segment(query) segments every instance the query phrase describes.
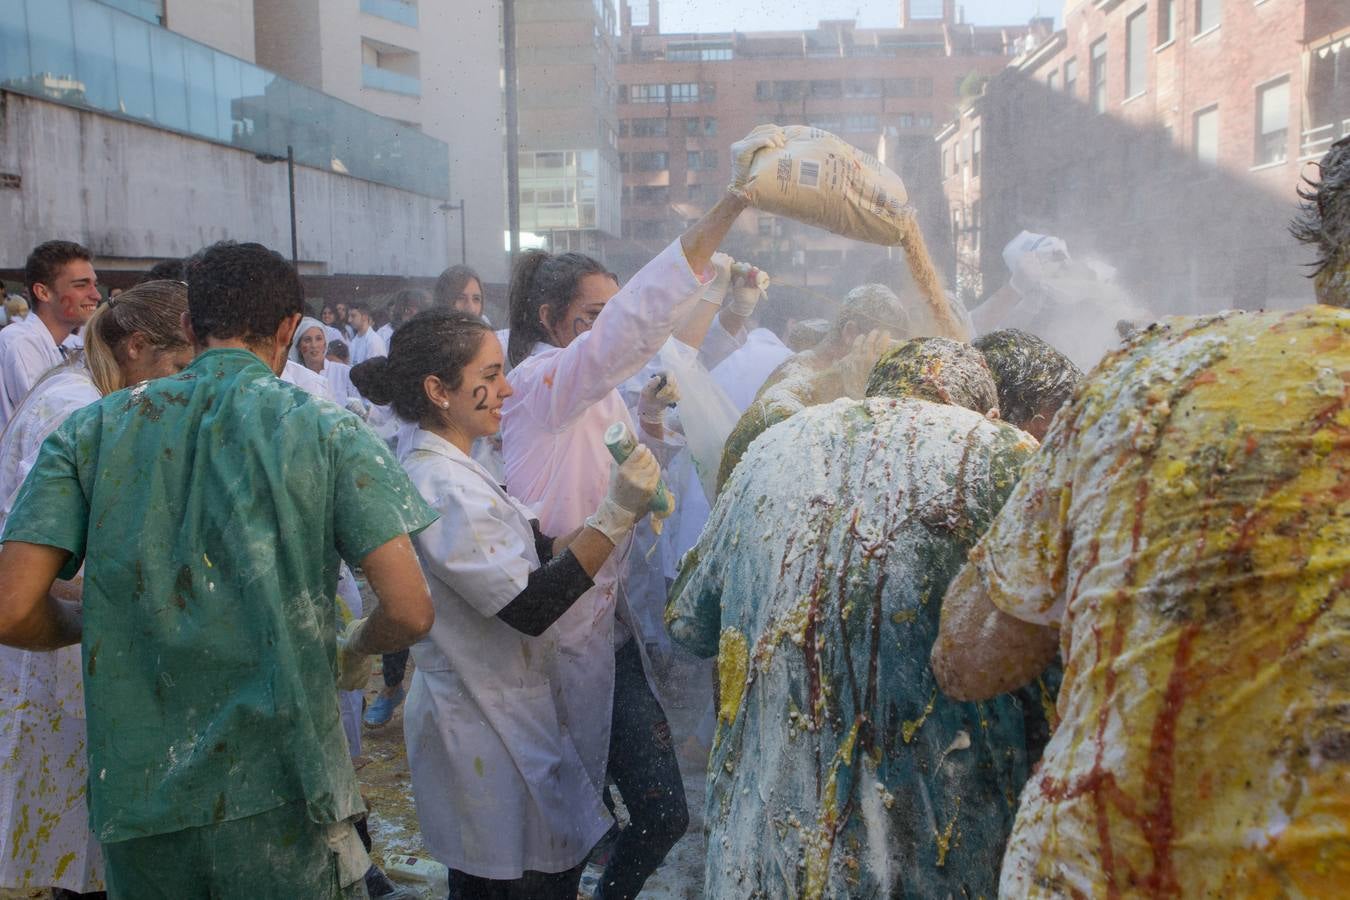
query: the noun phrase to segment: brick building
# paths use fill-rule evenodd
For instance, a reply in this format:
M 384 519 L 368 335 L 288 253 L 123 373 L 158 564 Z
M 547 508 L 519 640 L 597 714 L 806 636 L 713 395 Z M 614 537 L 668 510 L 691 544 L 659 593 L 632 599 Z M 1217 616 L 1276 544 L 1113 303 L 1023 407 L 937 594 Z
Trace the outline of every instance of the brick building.
M 619 66 L 619 144 L 623 189 L 623 239 L 607 246 L 609 263 L 624 276 L 631 273 L 717 200 L 730 178 L 729 144 L 760 123 L 817 125 L 896 165 L 924 211 L 945 218 L 932 139 L 939 125 L 950 116 L 962 91 L 1007 66 L 1029 27 L 978 27 L 958 22 L 953 1 L 899 3 L 899 28 L 858 29 L 853 21 L 824 21 L 809 31 L 661 34 L 657 0 L 641 0 L 643 7 L 622 6 Z M 726 244 L 732 254 L 753 259 L 773 273 L 779 286 L 798 285 L 814 295 L 832 295 L 853 285 L 885 252 L 767 215 L 747 214 Z M 926 224 L 946 234 L 944 218 Z
M 1194 312 L 1229 306 L 1287 306 L 1309 301 L 1305 254 L 1287 234 L 1306 162 L 1318 158 L 1335 138 L 1350 132 L 1350 4 L 1335 0 L 1068 0 L 1060 32 L 1015 60 L 937 136 L 944 184 L 957 260 L 954 274 L 968 301 L 1000 287 L 1008 277 L 1000 251 L 1022 229 L 1062 236 L 1074 255 L 1093 254 L 1117 267 L 1138 298 L 1158 312 Z

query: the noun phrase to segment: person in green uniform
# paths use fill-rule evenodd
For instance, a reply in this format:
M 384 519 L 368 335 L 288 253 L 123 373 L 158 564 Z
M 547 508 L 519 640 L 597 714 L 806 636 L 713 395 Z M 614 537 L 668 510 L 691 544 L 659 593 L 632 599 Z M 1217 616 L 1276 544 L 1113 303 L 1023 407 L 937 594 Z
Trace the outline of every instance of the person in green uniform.
M 352 414 L 278 380 L 304 301 L 297 273 L 280 255 L 256 244 L 221 242 L 189 261 L 186 330 L 200 354 L 184 372 L 120 391 L 72 415 L 45 443 L 7 522 L 0 557 L 0 643 L 30 649 L 50 649 L 82 642 L 88 733 L 90 818 L 105 855 L 112 898 L 364 897 L 367 860 L 350 820 L 364 812 L 334 699 L 335 669 L 353 681 L 370 671 L 365 655 L 399 649 L 427 634 L 435 614 L 409 538 L 435 519 L 384 444 Z M 340 560 L 362 567 L 380 603 L 339 640 L 334 599 Z M 53 580 L 72 576 L 84 564 L 83 602 L 49 596 Z
M 786 898 L 991 896 L 1029 764 L 1023 704 L 1009 695 L 978 704 L 953 702 L 940 694 L 926 658 L 937 632 L 939 604 L 947 584 L 1004 501 L 1036 442 L 1022 431 L 983 415 L 997 405 L 995 385 L 981 353 L 967 344 L 931 337 L 907 342 L 881 358 L 861 400 L 842 399 L 802 410 L 760 435 L 729 479 L 698 544 L 687 557 L 666 613 L 674 640 L 701 657 L 717 656 L 718 722 L 708 769 L 706 891 L 708 897 Z

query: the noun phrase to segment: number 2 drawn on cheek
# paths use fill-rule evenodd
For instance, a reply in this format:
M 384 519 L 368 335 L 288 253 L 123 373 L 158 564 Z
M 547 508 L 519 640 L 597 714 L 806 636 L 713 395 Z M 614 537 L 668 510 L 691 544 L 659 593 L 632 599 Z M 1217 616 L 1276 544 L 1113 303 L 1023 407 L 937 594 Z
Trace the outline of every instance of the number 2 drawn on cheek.
M 478 401 L 474 411 L 485 411 L 487 408 L 487 402 L 488 388 L 484 385 L 479 385 L 473 389 L 472 394 Z

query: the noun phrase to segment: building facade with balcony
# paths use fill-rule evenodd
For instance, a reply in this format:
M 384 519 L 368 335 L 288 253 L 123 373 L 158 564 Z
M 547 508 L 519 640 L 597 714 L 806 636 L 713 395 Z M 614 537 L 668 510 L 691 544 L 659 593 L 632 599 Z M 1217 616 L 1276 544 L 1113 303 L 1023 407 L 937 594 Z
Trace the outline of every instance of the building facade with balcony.
M 878 154 L 904 177 L 927 231 L 946 228 L 931 138 L 954 111 L 962 93 L 1003 68 L 1032 30 L 1031 26 L 983 27 L 960 23 L 953 2 L 900 3 L 900 28 L 858 28 L 852 20 L 822 22 L 811 30 L 688 34 L 661 33 L 656 0 L 642 0 L 642 7 L 625 7 L 619 71 L 619 143 L 623 173 L 623 238 L 610 251 L 619 272 L 632 271 L 717 200 L 730 179 L 728 145 L 761 123 L 812 125 L 834 133 L 869 153 Z M 857 283 L 886 252 L 768 215 L 752 213 L 742 217 L 727 246 L 772 271 L 780 288 L 792 284 L 809 297 L 835 297 Z
M 970 271 L 981 295 L 997 290 L 1008 278 L 1000 251 L 1022 229 L 1064 237 L 1072 253 L 1092 254 L 1116 267 L 1137 297 L 1157 312 L 1197 312 L 1227 306 L 1295 305 L 1309 300 L 1304 254 L 1287 233 L 1305 168 L 1350 127 L 1350 5 L 1332 0 L 1071 0 L 1065 5 L 1063 29 L 1002 72 L 937 138 L 959 271 Z
M 447 263 L 447 228 L 439 207 L 451 194 L 447 144 L 398 121 L 382 117 L 280 75 L 250 61 L 155 24 L 177 21 L 176 5 L 107 4 L 93 0 L 0 0 L 0 86 L 3 114 L 0 155 L 0 270 L 17 271 L 33 245 L 52 238 L 79 240 L 96 252 L 103 271 L 142 270 L 162 258 L 183 256 L 219 239 L 257 240 L 284 251 L 291 245 L 286 167 L 263 164 L 293 149 L 295 157 L 298 257 L 302 273 L 416 277 L 436 273 Z

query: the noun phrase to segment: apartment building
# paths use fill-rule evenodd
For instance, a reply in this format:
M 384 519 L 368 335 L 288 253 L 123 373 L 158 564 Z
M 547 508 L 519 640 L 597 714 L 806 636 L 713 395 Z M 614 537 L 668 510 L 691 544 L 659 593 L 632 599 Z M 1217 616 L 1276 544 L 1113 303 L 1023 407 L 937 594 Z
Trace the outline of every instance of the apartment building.
M 1004 244 L 1023 229 L 1062 236 L 1072 252 L 1093 253 L 1116 267 L 1138 296 L 1159 312 L 1196 312 L 1224 306 L 1294 305 L 1309 300 L 1304 253 L 1287 234 L 1305 167 L 1350 127 L 1350 4 L 1329 0 L 1071 0 L 1065 5 L 1063 29 L 1002 72 L 937 137 L 957 259 L 956 273 L 969 301 L 998 288 L 1008 276 L 1000 255 Z
M 506 278 L 505 226 L 504 120 L 501 89 L 500 4 L 497 0 L 469 3 L 395 0 L 205 0 L 208 4 L 232 2 L 251 6 L 258 62 L 296 81 L 381 116 L 400 122 L 448 144 L 453 197 L 438 211 L 445 219 L 452 261 L 461 262 L 461 232 L 468 249 L 463 257 L 491 282 Z M 169 1 L 168 20 L 174 28 L 181 6 L 198 6 L 203 0 Z
M 610 247 L 610 259 L 620 272 L 632 271 L 717 200 L 730 178 L 729 144 L 760 123 L 805 124 L 828 130 L 897 166 L 916 198 L 928 195 L 932 212 L 945 214 L 931 151 L 932 137 L 953 112 L 961 95 L 1007 65 L 1032 27 L 982 27 L 960 22 L 954 2 L 901 2 L 897 28 L 860 28 L 851 20 L 823 21 L 810 30 L 687 34 L 662 33 L 657 0 L 644 0 L 641 7 L 625 6 L 619 64 L 619 145 L 623 175 L 623 239 Z M 831 294 L 851 286 L 885 253 L 771 216 L 744 215 L 727 246 L 773 271 L 778 283 Z

